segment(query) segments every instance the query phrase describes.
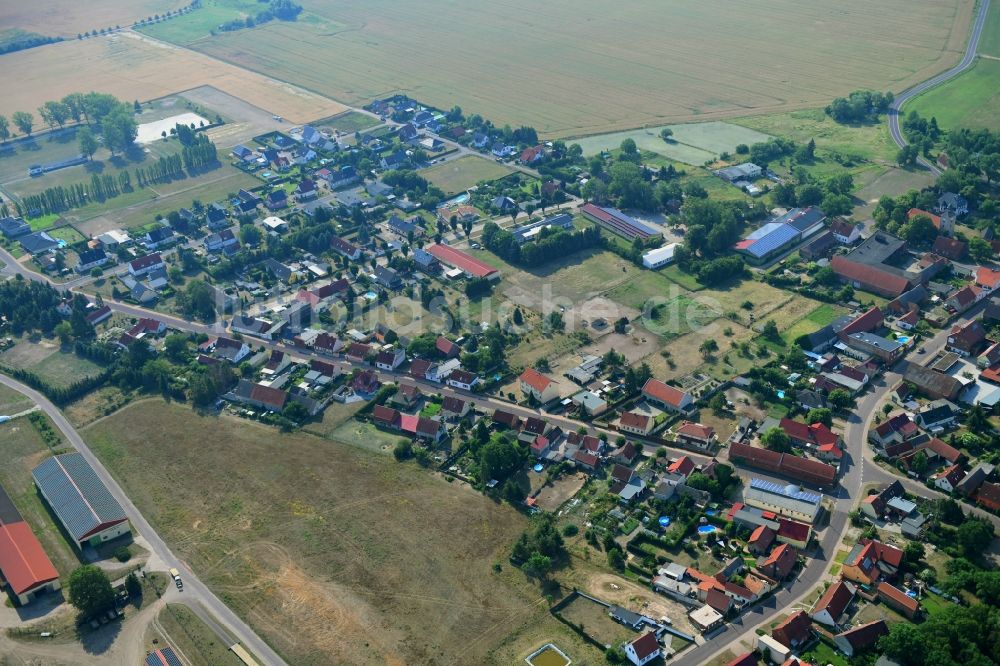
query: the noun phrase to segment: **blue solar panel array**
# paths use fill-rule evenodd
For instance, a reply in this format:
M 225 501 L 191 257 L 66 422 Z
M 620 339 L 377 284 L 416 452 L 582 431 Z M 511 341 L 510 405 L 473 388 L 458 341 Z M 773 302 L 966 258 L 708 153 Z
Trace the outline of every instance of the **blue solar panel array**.
M 164 647 L 147 655 L 145 662 L 146 666 L 163 666 L 164 662 L 168 666 L 184 666 L 171 647 Z
M 52 508 L 70 533 L 79 540 L 101 524 L 126 519 L 125 512 L 80 453 L 70 453 L 46 459 L 31 472 L 35 481 Z
M 604 207 L 603 210 L 610 215 L 630 225 L 648 235 L 655 235 L 659 233 L 658 231 L 649 226 L 637 220 L 617 209 L 608 207 Z
M 746 251 L 756 257 L 761 258 L 795 240 L 800 236 L 800 232 L 790 225 L 785 224 L 781 224 L 764 235 L 755 240 Z
M 821 495 L 816 494 L 799 490 L 794 484 L 785 485 L 756 478 L 751 479 L 751 488 L 814 504 L 818 504 L 822 499 Z

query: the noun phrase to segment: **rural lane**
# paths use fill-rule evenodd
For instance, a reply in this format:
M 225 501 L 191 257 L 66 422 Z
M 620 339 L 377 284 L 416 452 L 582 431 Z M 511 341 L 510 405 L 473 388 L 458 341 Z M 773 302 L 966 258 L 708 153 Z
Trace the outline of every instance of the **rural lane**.
M 973 25 L 963 58 L 957 65 L 935 76 L 900 93 L 894 100 L 890 107 L 888 114 L 888 125 L 893 140 L 900 149 L 908 144 L 901 130 L 900 123 L 900 116 L 903 105 L 909 100 L 934 87 L 951 79 L 968 69 L 975 61 L 979 42 L 989 9 L 990 0 L 981 0 L 978 12 Z M 918 161 L 936 175 L 940 175 L 941 171 L 937 166 L 921 156 Z
M 208 609 L 222 624 L 228 632 L 266 664 L 285 665 L 285 661 L 197 578 L 191 569 L 178 559 L 137 508 L 61 411 L 39 392 L 5 375 L 0 374 L 0 383 L 30 398 L 47 414 L 73 447 L 82 454 L 117 501 L 121 504 L 129 518 L 133 527 L 149 544 L 155 554 L 169 567 L 177 567 L 182 573 L 184 602 L 197 612 L 196 602 Z

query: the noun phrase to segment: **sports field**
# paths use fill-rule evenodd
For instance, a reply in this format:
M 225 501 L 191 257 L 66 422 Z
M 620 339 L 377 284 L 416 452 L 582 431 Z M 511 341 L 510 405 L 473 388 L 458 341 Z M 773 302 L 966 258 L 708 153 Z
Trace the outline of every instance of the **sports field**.
M 0 2 L 0 26 L 18 28 L 47 36 L 73 38 L 79 33 L 111 27 L 131 25 L 134 21 L 181 8 L 189 4 L 188 0 L 87 0 L 83 2 L 76 0 L 46 0 L 42 2 Z
M 1000 130 L 1000 60 L 981 57 L 972 68 L 946 83 L 930 90 L 905 105 L 904 112 L 915 110 L 925 117 L 935 117 L 942 128 L 947 129 L 963 127 Z
M 389 456 L 306 434 L 281 435 L 276 429 L 229 417 L 202 417 L 184 406 L 155 400 L 135 404 L 84 429 L 83 435 L 161 535 L 223 599 L 292 664 L 499 664 L 492 651 L 528 626 L 547 625 L 556 641 L 571 633 L 548 615 L 540 593 L 505 562 L 509 548 L 526 523 L 521 515 L 457 483 L 451 484 L 410 464 L 398 464 Z M 494 562 L 504 563 L 500 574 L 491 570 Z
M 457 159 L 446 161 L 419 171 L 420 175 L 449 195 L 462 192 L 482 181 L 489 181 L 504 177 L 512 172 L 508 167 L 486 159 L 474 156 L 465 156 Z
M 283 116 L 293 122 L 304 122 L 337 114 L 346 110 L 343 105 L 288 84 L 272 80 L 190 51 L 146 39 L 134 32 L 123 32 L 112 36 L 70 41 L 4 55 L 4 67 L 0 69 L 0 86 L 5 92 L 0 98 L 0 114 L 9 116 L 16 111 L 30 111 L 36 115 L 36 131 L 42 127 L 36 109 L 47 100 L 58 99 L 69 93 L 94 90 L 112 94 L 122 99 L 143 101 L 161 97 L 201 86 L 212 86 L 266 110 Z
M 769 140 L 769 135 L 738 125 L 716 121 L 712 122 L 669 125 L 595 135 L 568 141 L 581 145 L 585 156 L 595 155 L 603 151 L 617 149 L 625 139 L 632 139 L 640 150 L 652 152 L 677 161 L 692 165 L 701 165 L 707 161 L 714 160 L 723 152 L 733 152 L 739 144 L 749 145 Z M 659 136 L 663 128 L 669 128 L 673 133 L 670 142 L 666 142 Z
M 314 0 L 303 3 L 308 11 L 297 23 L 272 22 L 252 30 L 203 37 L 188 44 L 203 52 L 356 105 L 400 90 L 444 109 L 458 103 L 464 110 L 481 114 L 499 124 L 531 124 L 548 137 L 591 134 L 635 127 L 820 106 L 833 97 L 861 87 L 900 90 L 956 62 L 969 29 L 973 0 L 889 0 L 879 3 L 855 0 L 834 3 L 788 0 L 752 0 L 735 5 L 726 1 L 641 0 L 616 6 L 613 14 L 599 0 L 554 0 L 543 4 L 518 0 L 499 5 L 482 0 L 409 2 L 394 0 L 334 4 Z

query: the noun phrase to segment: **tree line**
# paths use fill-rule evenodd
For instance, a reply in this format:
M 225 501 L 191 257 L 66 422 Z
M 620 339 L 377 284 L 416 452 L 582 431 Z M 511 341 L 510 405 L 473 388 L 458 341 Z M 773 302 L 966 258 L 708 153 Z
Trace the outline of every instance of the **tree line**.
M 63 37 L 52 37 L 33 34 L 30 33 L 0 45 L 0 55 L 11 53 L 36 47 L 63 41 Z
M 847 98 L 839 97 L 834 99 L 825 109 L 825 113 L 837 122 L 843 124 L 873 122 L 877 121 L 879 114 L 887 112 L 894 100 L 893 92 L 882 93 L 870 90 L 857 90 L 850 93 Z
M 228 21 L 219 25 L 217 30 L 223 32 L 234 31 L 254 27 L 274 20 L 295 21 L 302 10 L 301 6 L 289 0 L 270 0 L 268 8 L 263 10 L 252 16 L 248 15 L 244 18 L 239 18 Z M 216 34 L 213 29 L 212 34 Z
M 571 232 L 561 229 L 547 229 L 542 231 L 537 240 L 523 245 L 518 244 L 513 234 L 501 228 L 495 222 L 487 222 L 483 228 L 482 242 L 485 247 L 498 256 L 508 262 L 527 266 L 538 266 L 560 257 L 564 257 L 583 249 L 602 245 L 602 237 L 599 227 L 593 226 Z

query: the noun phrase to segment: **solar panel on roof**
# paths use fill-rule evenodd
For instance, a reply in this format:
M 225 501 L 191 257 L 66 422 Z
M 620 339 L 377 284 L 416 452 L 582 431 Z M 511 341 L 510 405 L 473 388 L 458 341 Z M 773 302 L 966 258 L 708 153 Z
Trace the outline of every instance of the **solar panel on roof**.
M 180 660 L 174 652 L 171 647 L 163 647 L 160 652 L 165 659 L 168 666 L 183 666 Z
M 801 232 L 789 225 L 782 225 L 766 235 L 758 239 L 748 248 L 748 252 L 757 257 L 762 257 L 782 247 L 797 238 Z
M 103 523 L 114 522 L 126 519 L 125 512 L 80 453 L 71 453 L 46 459 L 31 472 L 36 483 L 69 532 L 76 538 L 82 537 Z
M 751 481 L 751 488 L 757 489 L 795 499 L 816 504 L 820 502 L 822 498 L 820 495 L 799 490 L 794 484 L 784 485 L 762 479 L 754 478 Z

